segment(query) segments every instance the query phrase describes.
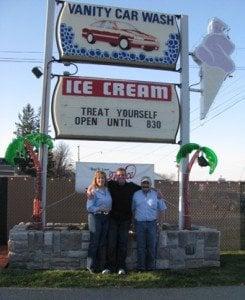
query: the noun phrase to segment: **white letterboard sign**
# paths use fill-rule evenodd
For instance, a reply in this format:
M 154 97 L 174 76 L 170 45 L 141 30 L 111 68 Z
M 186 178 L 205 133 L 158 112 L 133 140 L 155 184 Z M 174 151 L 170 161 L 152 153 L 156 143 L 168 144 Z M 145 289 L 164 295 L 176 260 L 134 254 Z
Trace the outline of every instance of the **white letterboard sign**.
M 98 140 L 156 142 L 174 143 L 179 125 L 179 103 L 177 93 L 174 84 L 150 82 L 95 78 L 77 77 L 59 77 L 59 79 L 54 92 L 52 104 L 52 111 L 53 121 L 57 138 L 77 139 Z

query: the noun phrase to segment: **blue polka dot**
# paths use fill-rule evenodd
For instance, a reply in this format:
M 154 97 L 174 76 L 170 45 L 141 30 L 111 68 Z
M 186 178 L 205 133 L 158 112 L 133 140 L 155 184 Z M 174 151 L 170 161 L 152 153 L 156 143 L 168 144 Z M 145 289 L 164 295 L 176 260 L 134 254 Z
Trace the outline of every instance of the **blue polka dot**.
M 130 54 L 130 59 L 134 60 L 135 58 L 135 54 L 133 53 Z
M 146 56 L 145 55 L 144 53 L 140 53 L 139 58 L 140 60 L 144 60 Z
M 99 56 L 101 55 L 101 50 L 100 49 L 96 49 L 96 55 Z
M 114 59 L 118 59 L 118 53 L 117 52 L 113 52 L 112 55 L 112 56 Z
M 91 49 L 90 51 L 89 49 L 89 53 L 91 56 L 95 56 L 95 51 Z

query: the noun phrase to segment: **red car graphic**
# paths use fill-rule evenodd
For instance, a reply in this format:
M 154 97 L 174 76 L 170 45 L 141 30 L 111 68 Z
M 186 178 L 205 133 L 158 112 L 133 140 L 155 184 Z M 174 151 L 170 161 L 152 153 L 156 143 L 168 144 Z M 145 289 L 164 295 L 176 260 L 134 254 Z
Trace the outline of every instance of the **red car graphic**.
M 128 50 L 131 48 L 141 48 L 147 51 L 158 50 L 159 48 L 159 43 L 156 37 L 142 32 L 130 24 L 124 22 L 101 20 L 103 21 L 98 21 L 91 24 L 90 26 L 83 28 L 82 32 L 82 36 L 86 39 L 88 43 L 93 44 L 97 41 L 109 43 L 113 47 L 119 46 L 123 50 Z

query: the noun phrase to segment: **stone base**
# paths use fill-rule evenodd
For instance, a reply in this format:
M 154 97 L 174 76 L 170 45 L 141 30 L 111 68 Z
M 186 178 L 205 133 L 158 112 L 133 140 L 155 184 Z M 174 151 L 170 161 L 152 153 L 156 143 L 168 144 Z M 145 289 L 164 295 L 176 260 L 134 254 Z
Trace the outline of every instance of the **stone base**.
M 21 224 L 15 226 L 10 230 L 9 239 L 9 263 L 11 268 L 44 269 L 75 269 L 86 268 L 86 261 L 90 238 L 90 234 L 82 224 L 47 224 L 47 228 L 43 230 L 35 230 L 28 224 Z M 158 233 L 156 267 L 158 269 L 175 269 L 194 268 L 220 266 L 220 232 L 216 230 L 203 227 L 195 227 L 191 230 L 174 230 L 172 226 L 165 225 Z M 127 266 L 129 270 L 135 269 L 137 265 L 137 244 L 135 240 L 134 234 L 130 234 L 128 249 Z

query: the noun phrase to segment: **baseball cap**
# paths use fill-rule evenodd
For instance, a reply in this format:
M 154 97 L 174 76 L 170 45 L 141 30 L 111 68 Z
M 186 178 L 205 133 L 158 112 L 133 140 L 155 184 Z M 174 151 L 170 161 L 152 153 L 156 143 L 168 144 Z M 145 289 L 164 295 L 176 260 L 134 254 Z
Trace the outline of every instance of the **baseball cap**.
M 149 182 L 151 185 L 152 182 L 150 177 L 146 176 L 145 176 L 141 178 L 141 183 L 145 182 Z

